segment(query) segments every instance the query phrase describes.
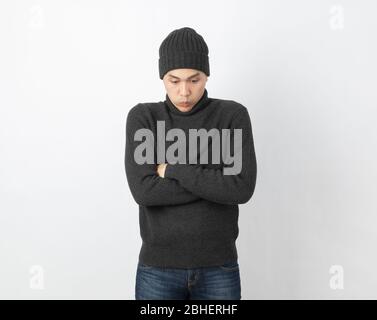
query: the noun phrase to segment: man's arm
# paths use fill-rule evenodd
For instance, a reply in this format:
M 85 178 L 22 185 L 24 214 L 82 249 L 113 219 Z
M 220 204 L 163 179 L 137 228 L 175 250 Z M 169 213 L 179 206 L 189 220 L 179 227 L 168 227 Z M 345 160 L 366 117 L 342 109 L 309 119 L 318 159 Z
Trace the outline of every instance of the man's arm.
M 140 111 L 135 107 L 128 112 L 126 123 L 126 137 L 125 160 L 125 168 L 128 184 L 135 201 L 140 205 L 149 206 L 157 206 L 182 204 L 192 202 L 200 199 L 200 197 L 183 188 L 176 180 L 162 178 L 157 175 L 157 164 L 137 164 L 134 159 L 134 153 L 135 149 L 140 142 L 134 141 L 134 134 L 138 129 L 149 128 L 147 122 Z
M 199 164 L 167 164 L 165 171 L 165 178 L 175 179 L 186 189 L 196 195 L 204 199 L 222 204 L 242 204 L 248 202 L 252 196 L 255 188 L 257 172 L 257 166 L 250 118 L 248 113 L 247 108 L 243 107 L 235 116 L 232 122 L 231 128 L 242 129 L 242 168 L 240 173 L 236 175 L 224 175 L 222 169 L 205 168 Z M 233 142 L 234 133 L 231 129 L 231 146 Z M 224 167 L 232 167 L 225 163 Z M 232 146 L 230 150 L 234 150 Z

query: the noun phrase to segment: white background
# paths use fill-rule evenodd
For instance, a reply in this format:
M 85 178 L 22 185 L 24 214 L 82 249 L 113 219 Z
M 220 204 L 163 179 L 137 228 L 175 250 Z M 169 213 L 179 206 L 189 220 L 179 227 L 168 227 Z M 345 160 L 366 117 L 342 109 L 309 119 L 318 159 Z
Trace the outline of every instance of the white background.
M 124 167 L 125 121 L 129 109 L 139 102 L 156 102 L 165 100 L 165 89 L 158 75 L 158 49 L 163 39 L 174 29 L 189 25 L 203 36 L 209 48 L 211 74 L 207 83 L 209 97 L 235 100 L 248 108 L 252 123 L 258 167 L 257 185 L 252 200 L 240 207 L 238 248 L 243 299 L 377 299 L 376 214 L 377 169 L 376 89 L 377 71 L 377 4 L 374 0 L 352 1 L 196 1 L 9 1 L 0 3 L 0 299 L 133 299 L 138 255 L 140 247 L 138 208 L 128 188 Z M 338 266 L 338 272 L 331 273 L 331 266 Z M 334 277 L 339 280 L 334 288 Z

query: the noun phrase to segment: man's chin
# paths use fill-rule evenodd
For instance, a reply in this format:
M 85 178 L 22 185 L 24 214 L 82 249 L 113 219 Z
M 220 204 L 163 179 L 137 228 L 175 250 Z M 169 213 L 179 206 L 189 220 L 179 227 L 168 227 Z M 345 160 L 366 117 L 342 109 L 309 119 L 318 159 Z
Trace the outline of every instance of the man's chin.
M 189 107 L 187 108 L 182 108 L 181 111 L 184 112 L 188 112 L 193 108 Z

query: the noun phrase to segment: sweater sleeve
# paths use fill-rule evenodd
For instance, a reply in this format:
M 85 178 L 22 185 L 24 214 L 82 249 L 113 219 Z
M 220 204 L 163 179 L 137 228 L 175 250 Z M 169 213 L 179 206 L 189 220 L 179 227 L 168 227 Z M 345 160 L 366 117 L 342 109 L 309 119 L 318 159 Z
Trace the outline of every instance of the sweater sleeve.
M 134 152 L 139 142 L 134 141 L 135 132 L 139 129 L 146 128 L 150 129 L 146 120 L 137 109 L 138 105 L 128 112 L 126 123 L 126 135 L 125 160 L 125 170 L 129 188 L 134 199 L 139 205 L 148 206 L 153 206 L 176 205 L 192 202 L 201 198 L 179 185 L 178 181 L 171 179 L 167 179 L 160 177 L 157 173 L 157 164 L 139 164 L 134 161 Z
M 242 169 L 238 174 L 230 175 L 224 175 L 222 170 L 226 167 L 232 166 L 225 163 L 222 169 L 206 168 L 198 164 L 168 164 L 165 171 L 165 177 L 177 180 L 187 190 L 204 199 L 222 204 L 227 204 L 231 205 L 247 203 L 250 200 L 254 192 L 256 182 L 257 170 L 257 165 L 255 153 L 251 123 L 247 108 L 243 107 L 236 114 L 232 120 L 230 137 L 231 147 L 230 151 L 234 150 L 233 145 L 234 129 L 242 129 L 242 144 L 240 148 L 231 153 L 234 157 L 237 152 L 242 152 Z

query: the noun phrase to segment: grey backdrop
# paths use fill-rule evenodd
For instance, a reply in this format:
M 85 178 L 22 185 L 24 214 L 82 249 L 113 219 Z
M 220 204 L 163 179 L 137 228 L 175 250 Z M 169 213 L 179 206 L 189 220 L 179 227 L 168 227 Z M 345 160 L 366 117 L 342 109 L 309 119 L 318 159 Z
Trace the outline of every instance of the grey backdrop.
M 192 1 L 177 5 L 176 1 L 9 1 L 0 3 L 0 299 L 133 299 L 137 260 L 141 242 L 139 234 L 138 208 L 128 189 L 124 168 L 125 122 L 128 110 L 139 102 L 165 100 L 165 89 L 158 75 L 158 47 L 169 32 L 183 26 L 191 26 L 204 37 L 209 47 L 211 75 L 207 84 L 208 96 L 238 101 L 248 108 L 252 122 L 258 166 L 258 176 L 255 192 L 250 202 L 240 206 L 240 234 L 237 242 L 241 275 L 242 299 L 377 299 L 376 214 L 377 145 L 376 112 L 377 3 L 373 1 L 317 1 Z

